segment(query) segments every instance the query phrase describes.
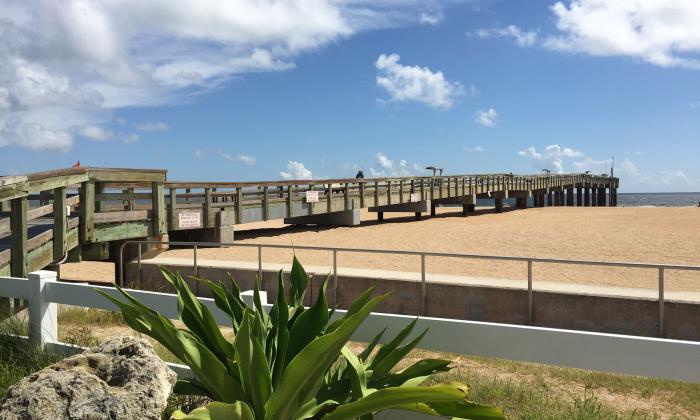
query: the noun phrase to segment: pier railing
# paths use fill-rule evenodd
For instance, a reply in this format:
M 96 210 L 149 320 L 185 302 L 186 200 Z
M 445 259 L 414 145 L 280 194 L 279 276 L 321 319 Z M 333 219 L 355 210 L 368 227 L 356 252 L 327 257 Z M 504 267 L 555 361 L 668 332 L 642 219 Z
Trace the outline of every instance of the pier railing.
M 460 354 L 498 358 L 610 372 L 700 383 L 700 343 L 696 342 L 547 328 L 427 317 L 421 317 L 417 322 L 417 331 L 430 330 L 420 344 L 420 349 Z M 29 342 L 48 351 L 67 353 L 81 352 L 83 348 L 58 341 L 58 304 L 117 311 L 114 305 L 98 293 L 98 289 L 119 299 L 118 291 L 112 287 L 57 282 L 56 272 L 41 271 L 29 273 L 28 278 L 0 277 L 0 297 L 23 299 L 28 302 Z M 352 341 L 369 342 L 381 329 L 386 329 L 385 337 L 392 337 L 415 318 L 411 316 L 372 312 L 353 336 Z M 134 290 L 126 290 L 134 297 L 169 319 L 178 319 L 178 297 L 172 294 Z M 216 306 L 213 299 L 199 297 L 200 301 L 211 311 L 218 325 L 230 327 L 230 318 Z M 186 366 L 169 364 L 177 373 L 185 377 L 193 375 Z M 250 292 L 244 292 L 242 298 L 254 309 Z M 346 311 L 337 309 L 332 316 L 337 317 L 345 315 Z M 270 311 L 271 305 L 264 303 L 263 310 Z
M 543 264 L 554 264 L 577 265 L 643 269 L 656 270 L 658 277 L 658 302 L 659 338 L 664 336 L 665 273 L 669 270 L 692 271 L 700 272 L 700 266 L 648 263 L 558 259 L 516 256 L 507 256 L 419 251 L 361 248 L 350 248 L 272 244 L 224 243 L 210 242 L 164 241 L 147 240 L 143 241 L 127 241 L 122 244 L 119 251 L 120 276 L 119 285 L 124 286 L 124 249 L 128 246 L 138 246 L 137 259 L 138 281 L 141 282 L 141 270 L 143 250 L 144 245 L 192 246 L 193 254 L 193 266 L 194 276 L 198 275 L 198 252 L 200 248 L 215 247 L 234 247 L 253 248 L 257 249 L 258 278 L 262 278 L 263 270 L 263 249 L 280 249 L 330 252 L 332 256 L 333 293 L 337 293 L 338 275 L 338 253 L 363 253 L 414 256 L 420 258 L 421 306 L 421 316 L 426 313 L 427 298 L 426 287 L 426 259 L 440 257 L 445 258 L 474 259 L 519 262 L 525 263 L 527 271 L 528 321 L 529 325 L 533 324 L 534 301 L 533 296 L 533 267 L 534 263 Z M 337 300 L 334 295 L 333 300 L 335 304 Z

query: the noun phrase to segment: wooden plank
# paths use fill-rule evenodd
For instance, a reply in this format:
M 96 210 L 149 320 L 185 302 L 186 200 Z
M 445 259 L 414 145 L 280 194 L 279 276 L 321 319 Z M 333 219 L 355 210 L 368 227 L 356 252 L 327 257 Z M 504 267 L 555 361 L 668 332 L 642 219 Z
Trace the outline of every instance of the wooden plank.
M 360 203 L 360 207 L 363 208 L 365 207 L 365 182 L 360 182 L 359 185 Z
M 211 188 L 205 188 L 205 192 L 203 208 L 203 223 L 204 227 L 210 227 L 212 222 L 211 217 L 211 207 L 212 201 L 211 192 Z
M 96 181 L 119 182 L 162 182 L 166 181 L 166 170 L 158 169 L 142 169 L 120 168 L 95 168 L 91 167 L 88 168 L 90 179 Z
M 350 207 L 350 183 L 345 183 L 344 192 L 344 209 L 349 211 Z
M 287 186 L 287 190 L 286 211 L 286 216 L 291 218 L 292 214 L 293 194 L 293 188 L 290 184 L 290 186 Z
M 93 219 L 95 211 L 95 183 L 93 180 L 89 180 L 81 184 L 80 193 L 80 242 L 88 242 L 93 239 L 94 227 L 94 223 Z
M 142 238 L 154 236 L 152 223 L 148 221 L 140 221 L 136 222 L 131 222 L 99 225 L 94 227 L 93 236 L 89 242 L 105 242 L 125 239 Z
M 236 223 L 240 224 L 243 223 L 243 194 L 242 187 L 241 189 L 240 187 L 236 189 L 236 200 L 235 204 L 236 208 Z
M 95 202 L 112 201 L 123 201 L 146 200 L 151 200 L 153 196 L 152 193 L 130 193 L 95 193 Z M 127 190 L 133 191 L 135 189 L 131 188 Z
M 175 229 L 177 226 L 176 214 L 177 208 L 177 190 L 174 188 L 169 188 L 169 196 L 168 219 L 168 225 L 170 230 Z
M 27 276 L 28 256 L 28 236 L 27 213 L 28 201 L 26 197 L 21 197 L 12 200 L 11 205 L 11 248 L 12 252 L 11 269 L 12 276 L 25 278 Z
M 67 204 L 65 187 L 61 187 L 54 189 L 54 198 L 53 209 L 54 217 L 53 240 L 53 255 L 54 261 L 59 261 L 65 255 L 66 249 L 67 221 Z
M 328 188 L 326 194 L 327 213 L 333 212 L 332 211 L 332 184 L 328 183 L 330 184 L 327 184 Z
M 390 180 L 386 181 L 387 195 L 387 205 L 391 205 L 392 203 L 392 182 L 393 181 Z
M 262 190 L 262 195 L 263 193 L 262 200 L 262 217 L 263 221 L 267 221 L 269 218 L 269 211 L 268 190 L 269 186 L 264 186 Z
M 153 194 L 152 203 L 153 228 L 155 236 L 159 236 L 167 235 L 168 232 L 167 227 L 166 211 L 163 182 L 152 182 L 152 196 Z
M 11 257 L 11 249 L 7 249 L 1 252 L 0 253 L 0 267 L 2 267 L 10 263 Z
M 93 216 L 93 223 L 95 224 L 116 223 L 134 221 L 149 221 L 152 217 L 152 210 L 135 210 L 133 211 L 115 211 L 99 213 L 95 213 Z
M 85 174 L 76 174 L 72 175 L 67 175 L 48 178 L 32 179 L 31 176 L 27 183 L 27 187 L 28 193 L 34 193 L 43 191 L 52 190 L 56 188 L 79 184 L 86 181 L 89 177 Z

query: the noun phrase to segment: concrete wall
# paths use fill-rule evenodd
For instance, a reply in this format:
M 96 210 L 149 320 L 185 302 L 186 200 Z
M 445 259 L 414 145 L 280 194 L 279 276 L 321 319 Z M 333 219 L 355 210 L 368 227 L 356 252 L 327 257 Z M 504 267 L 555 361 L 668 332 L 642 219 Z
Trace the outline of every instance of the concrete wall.
M 659 330 L 658 301 L 647 299 L 534 291 L 534 326 L 642 336 L 657 337 Z M 426 286 L 426 316 L 444 318 L 513 324 L 527 325 L 528 297 L 527 290 L 428 282 Z M 355 298 L 368 288 L 375 284 L 377 294 L 391 292 L 387 300 L 378 307 L 378 312 L 412 315 L 419 315 L 421 311 L 421 283 L 404 280 L 338 276 L 338 291 L 334 290 L 332 276 L 328 285 L 327 294 L 330 305 L 337 299 L 337 307 L 345 310 Z M 665 301 L 665 338 L 700 341 L 700 304 L 671 301 Z M 174 292 L 166 283 L 155 264 L 142 264 L 141 285 L 137 284 L 137 265 L 133 263 L 128 266 L 125 275 L 127 285 L 146 290 L 166 292 Z M 227 271 L 236 279 L 243 291 L 253 288 L 257 270 L 206 267 L 199 267 L 198 276 L 212 280 L 225 281 Z M 278 273 L 264 270 L 261 285 L 268 293 L 268 301 L 273 303 L 276 298 Z M 307 305 L 316 297 L 325 275 L 310 274 L 312 278 L 312 290 L 307 299 Z M 189 280 L 190 286 L 202 296 L 211 297 L 207 288 Z M 168 266 L 186 276 L 193 274 L 192 267 Z M 288 275 L 284 273 L 285 282 L 288 286 Z

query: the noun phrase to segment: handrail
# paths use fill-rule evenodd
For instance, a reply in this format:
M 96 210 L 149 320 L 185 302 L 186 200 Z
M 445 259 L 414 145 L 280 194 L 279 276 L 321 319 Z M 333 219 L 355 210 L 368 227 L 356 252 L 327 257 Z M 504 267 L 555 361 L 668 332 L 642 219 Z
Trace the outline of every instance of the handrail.
M 119 285 L 124 287 L 124 264 L 123 251 L 127 245 L 138 244 L 138 274 L 140 283 L 142 245 L 193 246 L 193 267 L 195 277 L 198 271 L 198 263 L 197 252 L 200 247 L 239 247 L 258 248 L 258 278 L 262 278 L 262 248 L 322 251 L 332 252 L 333 258 L 333 269 L 334 291 L 337 290 L 337 256 L 338 252 L 404 255 L 420 256 L 421 262 L 421 288 L 422 308 L 421 315 L 425 315 L 426 299 L 426 266 L 425 261 L 427 257 L 438 257 L 527 262 L 528 318 L 531 326 L 533 322 L 533 263 L 581 265 L 649 269 L 654 269 L 658 271 L 658 291 L 660 336 L 663 337 L 665 271 L 670 270 L 700 271 L 700 266 L 657 263 L 644 263 L 609 261 L 577 260 L 516 256 L 502 256 L 479 254 L 471 254 L 425 251 L 412 251 L 385 249 L 353 248 L 310 246 L 301 246 L 276 244 L 223 243 L 211 242 L 177 241 L 136 240 L 130 240 L 122 243 L 119 249 Z

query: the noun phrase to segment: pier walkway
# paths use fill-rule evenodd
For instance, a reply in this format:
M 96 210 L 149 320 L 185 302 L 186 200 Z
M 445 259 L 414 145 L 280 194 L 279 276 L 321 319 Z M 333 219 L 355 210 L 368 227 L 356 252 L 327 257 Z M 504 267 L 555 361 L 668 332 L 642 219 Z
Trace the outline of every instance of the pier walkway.
M 119 248 L 124 241 L 142 238 L 193 240 L 227 242 L 233 240 L 235 225 L 277 219 L 292 224 L 359 225 L 359 209 L 366 208 L 382 220 L 384 212 L 409 212 L 419 218 L 426 214 L 435 214 L 435 206 L 462 205 L 464 216 L 474 213 L 476 199 L 492 199 L 497 212 L 502 211 L 505 198 L 515 198 L 517 208 L 527 208 L 530 197 L 535 206 L 616 206 L 619 178 L 587 174 L 539 175 L 519 175 L 503 174 L 315 180 L 293 180 L 266 182 L 189 182 L 167 181 L 166 170 L 98 168 L 89 167 L 64 169 L 18 176 L 0 177 L 0 276 L 26 277 L 28 273 L 63 261 L 100 260 L 117 261 Z

